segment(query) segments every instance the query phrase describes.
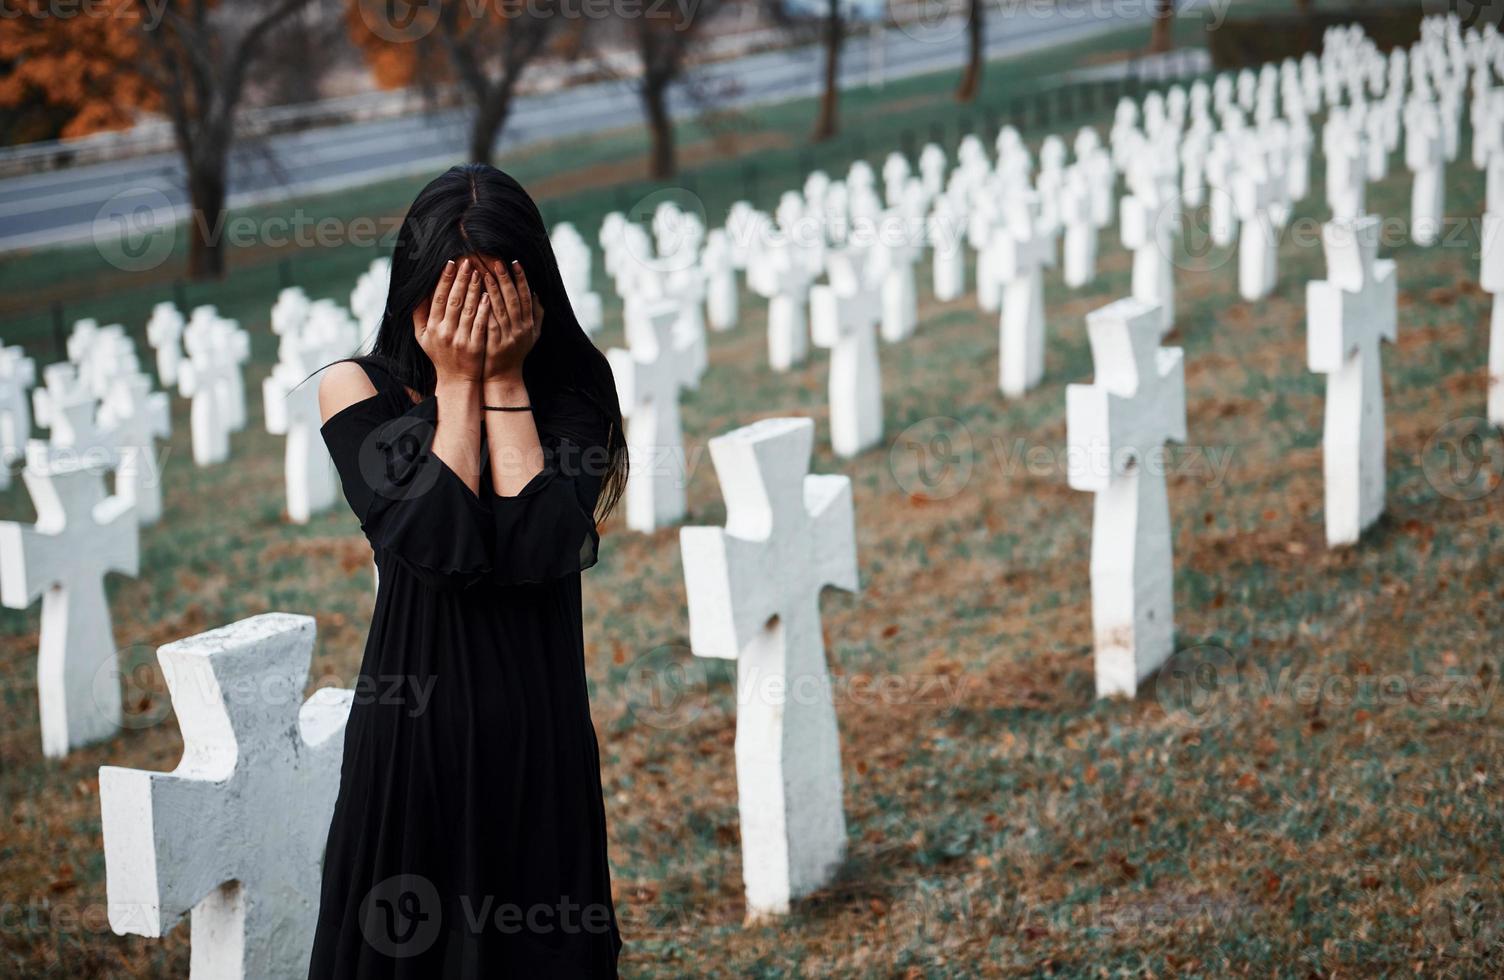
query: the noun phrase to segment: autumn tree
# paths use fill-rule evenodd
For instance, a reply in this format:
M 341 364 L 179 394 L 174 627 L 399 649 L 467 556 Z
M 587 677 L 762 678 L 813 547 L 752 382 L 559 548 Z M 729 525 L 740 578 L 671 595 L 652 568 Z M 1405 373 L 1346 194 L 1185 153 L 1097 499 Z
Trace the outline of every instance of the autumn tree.
M 224 271 L 224 244 L 220 237 L 226 203 L 229 154 L 235 138 L 235 120 L 251 70 L 269 37 L 311 0 L 103 0 L 66 9 L 31 0 L 5 0 L 6 25 L 0 55 L 6 66 L 0 96 L 8 105 L 34 99 L 65 106 L 72 115 L 62 132 L 71 135 L 131 124 L 140 108 L 158 110 L 168 118 L 185 171 L 191 212 L 189 274 L 195 277 L 221 276 Z
M 816 122 L 812 136 L 814 141 L 819 142 L 832 138 L 838 132 L 839 86 L 839 65 L 845 37 L 845 21 L 842 11 L 843 0 L 826 0 L 826 9 L 821 29 L 824 64 L 822 91 Z
M 1173 20 L 1175 16 L 1175 0 L 1155 0 L 1149 48 L 1150 52 L 1167 52 L 1173 48 Z
M 140 9 L 134 0 L 114 0 L 104 17 L 52 16 L 42 0 L 0 0 L 5 29 L 0 32 L 0 108 L 4 113 L 7 143 L 86 136 L 100 131 L 127 127 L 136 121 L 141 110 L 152 110 L 160 104 L 155 91 L 132 67 L 139 53 L 138 20 Z
M 356 44 L 363 50 L 379 84 L 389 87 L 417 85 L 434 97 L 444 85 L 456 84 L 470 111 L 468 150 L 471 161 L 492 164 L 494 149 L 508 119 L 519 83 L 527 67 L 543 54 L 552 38 L 572 31 L 556 0 L 444 0 L 436 4 L 413 5 L 413 21 L 399 24 L 374 23 L 371 13 L 375 0 L 352 0 L 350 19 Z
M 985 62 L 985 0 L 968 0 L 967 21 L 967 64 L 956 92 L 956 98 L 963 102 L 973 102 L 980 90 Z
M 635 47 L 640 67 L 638 92 L 649 127 L 651 143 L 649 173 L 653 179 L 664 179 L 674 175 L 677 169 L 674 127 L 668 103 L 670 86 L 685 75 L 688 55 L 704 32 L 705 25 L 721 10 L 726 0 L 692 0 L 687 3 L 646 3 L 623 8 L 623 16 L 627 17 L 626 30 Z

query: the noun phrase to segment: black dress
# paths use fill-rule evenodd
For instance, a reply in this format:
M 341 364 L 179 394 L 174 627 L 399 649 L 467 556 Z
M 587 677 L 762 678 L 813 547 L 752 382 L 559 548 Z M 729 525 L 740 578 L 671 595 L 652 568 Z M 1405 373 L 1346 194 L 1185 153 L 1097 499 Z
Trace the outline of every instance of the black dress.
M 590 716 L 583 662 L 580 571 L 595 562 L 598 535 L 592 514 L 601 485 L 608 421 L 584 394 L 568 390 L 534 408 L 547 465 L 516 497 L 497 497 L 483 472 L 479 497 L 430 451 L 437 411 L 434 398 L 416 404 L 385 370 L 365 368 L 378 393 L 332 416 L 322 430 L 351 506 L 373 547 L 380 577 L 374 616 L 345 737 L 340 789 L 329 832 L 310 978 L 453 977 L 614 977 L 620 944 L 611 895 L 597 744 Z

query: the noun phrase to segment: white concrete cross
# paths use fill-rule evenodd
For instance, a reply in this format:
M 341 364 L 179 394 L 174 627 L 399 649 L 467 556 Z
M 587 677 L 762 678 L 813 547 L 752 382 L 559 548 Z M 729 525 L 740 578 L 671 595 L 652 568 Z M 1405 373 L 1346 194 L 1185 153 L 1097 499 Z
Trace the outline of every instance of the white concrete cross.
M 72 362 L 58 362 L 43 368 L 43 385 L 33 391 L 34 418 L 40 426 L 48 429 L 50 448 L 41 450 L 46 455 L 61 450 L 84 465 L 102 472 L 116 470 L 120 461 L 120 447 L 113 434 L 99 420 L 99 401 L 83 384 Z
M 965 214 L 967 241 L 975 252 L 976 303 L 979 309 L 987 313 L 999 312 L 1002 300 L 1002 285 L 997 274 L 997 265 L 992 255 L 998 225 L 1003 221 L 1002 204 L 990 182 L 976 189 Z
M 697 389 L 708 363 L 703 314 L 703 289 L 684 281 L 685 270 L 675 272 L 661 267 L 657 259 L 623 267 L 622 317 L 625 336 L 629 349 L 640 335 L 647 337 L 651 346 L 651 318 L 664 308 L 673 307 L 675 318 L 672 337 L 675 366 L 681 371 L 681 387 L 688 389 Z
M 908 161 L 901 153 L 891 152 L 885 159 L 882 171 L 884 187 L 884 200 L 888 207 L 897 207 L 900 202 L 904 185 L 910 174 Z
M 76 360 L 79 382 L 95 399 L 102 399 L 117 377 L 127 376 L 141 370 L 134 343 L 120 324 L 111 324 L 95 331 L 87 345 Z
M 155 440 L 168 438 L 171 434 L 170 400 L 165 392 L 153 392 L 151 376 L 138 371 L 115 378 L 99 407 L 98 421 L 118 450 L 119 465 L 116 471 L 115 492 L 134 508 L 137 521 L 142 526 L 154 524 L 162 515 L 162 491 L 161 466 L 156 454 Z
M 644 300 L 642 306 L 643 327 L 628 334 L 629 349 L 611 348 L 608 355 L 627 426 L 626 435 L 630 465 L 626 491 L 626 524 L 632 529 L 646 534 L 684 517 L 686 473 L 678 396 L 684 385 L 684 373 L 673 335 L 679 312 L 675 304 L 660 300 Z
M 1038 233 L 1038 197 L 1029 192 L 1014 195 L 1004 205 L 1005 223 L 996 230 L 990 254 L 1003 289 L 999 327 L 1000 349 L 999 388 L 1007 398 L 1021 397 L 1038 384 L 1044 374 L 1044 339 L 1043 268 L 1047 261 L 1048 241 Z
M 708 232 L 700 260 L 705 281 L 707 322 L 712 330 L 721 332 L 736 328 L 739 318 L 739 294 L 731 246 L 725 229 L 714 229 Z
M 173 302 L 158 302 L 154 307 L 146 327 L 147 342 L 155 352 L 159 382 L 163 387 L 171 388 L 177 386 L 177 372 L 182 360 L 181 338 L 186 320 Z
M 1208 190 L 1209 233 L 1214 246 L 1225 247 L 1232 243 L 1237 230 L 1237 210 L 1235 206 L 1234 181 L 1237 165 L 1232 136 L 1224 132 L 1212 134 L 1206 155 L 1205 174 Z
M 829 402 L 832 447 L 838 455 L 851 458 L 881 441 L 884 427 L 881 378 L 876 339 L 877 324 L 882 315 L 881 305 L 848 251 L 829 253 L 830 285 L 816 285 L 811 292 L 812 339 L 816 346 L 830 349 Z
M 33 447 L 22 475 L 39 519 L 33 527 L 10 521 L 0 522 L 0 602 L 13 609 L 25 609 L 40 596 L 42 603 L 37 672 L 39 708 L 44 756 L 63 758 L 72 748 L 113 736 L 120 726 L 121 709 L 115 663 L 116 651 L 104 581 L 106 573 L 138 574 L 139 530 L 130 506 L 122 497 L 106 497 L 103 474 L 75 460 L 49 457 L 44 447 Z
M 1366 190 L 1365 142 L 1363 132 L 1352 123 L 1343 107 L 1333 107 L 1323 128 L 1323 151 L 1326 162 L 1326 197 L 1334 220 L 1349 220 L 1363 214 Z
M 878 288 L 881 302 L 881 336 L 885 342 L 895 343 L 912 336 L 918 325 L 917 300 L 914 267 L 919 258 L 918 231 L 910 229 L 902 215 L 894 208 L 884 213 L 877 227 L 876 239 L 871 248 L 868 277 Z M 827 257 L 827 268 L 831 260 Z
M 1192 209 L 1200 207 L 1205 201 L 1207 156 L 1214 135 L 1209 125 L 1195 127 L 1186 133 L 1180 145 L 1179 158 L 1181 173 L 1181 197 L 1186 207 Z
M 1278 233 L 1271 210 L 1280 200 L 1274 189 L 1274 179 L 1258 154 L 1249 154 L 1235 175 L 1233 183 L 1234 196 L 1239 222 L 1238 288 L 1241 298 L 1251 302 L 1261 300 L 1273 292 L 1277 283 Z
M 0 346 L 0 491 L 10 486 L 12 464 L 23 456 L 31 431 L 30 391 L 36 381 L 35 363 L 20 346 Z
M 803 247 L 786 236 L 765 245 L 748 263 L 748 284 L 758 294 L 769 300 L 768 325 L 769 362 L 774 371 L 786 371 L 803 362 L 808 355 L 809 334 L 806 317 L 806 302 L 813 275 L 802 254 Z
M 705 228 L 697 213 L 684 210 L 672 201 L 664 201 L 655 208 L 651 225 L 657 256 L 664 261 L 666 267 L 677 270 L 695 266 L 705 235 Z
M 629 223 L 621 212 L 614 211 L 605 215 L 597 234 L 597 239 L 602 251 L 603 261 L 603 269 L 607 277 L 614 281 L 618 274 L 618 267 L 625 257 L 625 229 Z M 738 212 L 733 207 L 733 216 Z
M 1366 175 L 1369 182 L 1383 181 L 1388 176 L 1389 162 L 1389 153 L 1384 141 L 1385 123 L 1382 104 L 1366 104 L 1361 106 L 1354 106 L 1350 111 L 1357 113 L 1361 110 L 1362 123 L 1367 151 Z
M 1480 286 L 1494 296 L 1491 306 L 1487 399 L 1487 417 L 1492 424 L 1504 427 L 1504 307 L 1498 302 L 1498 295 L 1504 291 L 1504 215 L 1491 211 L 1483 214 L 1480 238 Z
M 184 334 L 187 359 L 179 368 L 180 393 L 192 399 L 190 421 L 193 455 L 196 464 L 202 467 L 224 462 L 229 457 L 229 433 L 236 429 L 236 420 L 244 418 L 244 399 L 241 365 L 248 354 L 247 337 L 230 321 L 221 321 L 212 310 L 205 312 L 200 307 Z
M 737 201 L 730 207 L 724 227 L 734 269 L 745 272 L 750 256 L 768 239 L 772 221 L 767 214 L 754 208 L 745 201 Z
M 83 318 L 75 322 L 65 343 L 65 352 L 68 360 L 76 364 L 81 363 L 86 356 L 100 328 L 98 321 L 93 318 Z
M 550 238 L 569 303 L 582 329 L 588 336 L 598 332 L 602 325 L 602 301 L 600 295 L 592 289 L 592 256 L 589 246 L 574 226 L 567 221 L 554 225 Z
M 660 295 L 676 305 L 678 312 L 674 333 L 676 346 L 685 375 L 685 386 L 696 391 L 708 366 L 708 353 L 705 318 L 706 286 L 703 272 L 696 259 L 688 266 L 667 271 L 663 274 Z
M 932 198 L 940 194 L 944 188 L 948 163 L 945 152 L 940 146 L 934 143 L 928 143 L 922 148 L 919 158 L 919 171 L 927 194 Z
M 926 237 L 932 251 L 932 282 L 936 300 L 949 302 L 959 298 L 965 290 L 965 260 L 963 212 L 954 205 L 949 196 L 943 194 L 935 197 L 933 207 L 926 221 Z
M 288 520 L 295 524 L 306 524 L 312 516 L 331 508 L 337 500 L 335 475 L 330 457 L 320 434 L 321 418 L 318 400 L 319 379 L 303 367 L 313 362 L 317 370 L 350 351 L 338 352 L 328 344 L 312 338 L 302 345 L 303 352 L 282 358 L 263 383 L 263 400 L 266 430 L 271 434 L 285 436 L 284 475 Z
M 1090 180 L 1085 164 L 1078 162 L 1067 167 L 1060 191 L 1060 216 L 1064 229 L 1063 279 L 1067 286 L 1074 289 L 1087 285 L 1095 278 L 1098 242 L 1098 229 L 1092 210 L 1092 193 Z
M 1174 328 L 1175 314 L 1173 247 L 1176 228 L 1174 186 L 1149 160 L 1132 173 L 1131 190 L 1120 202 L 1120 231 L 1123 244 L 1133 252 L 1132 279 L 1132 296 L 1160 316 L 1162 337 Z
M 1382 340 L 1394 341 L 1397 333 L 1397 280 L 1394 261 L 1376 259 L 1381 225 L 1379 216 L 1369 215 L 1347 222 L 1330 222 L 1323 226 L 1323 244 L 1328 266 L 1328 280 L 1307 283 L 1308 368 L 1327 377 L 1323 448 L 1327 542 L 1333 547 L 1357 542 L 1363 530 L 1383 513 L 1385 502 L 1385 433 L 1380 344 Z
M 1070 487 L 1095 493 L 1090 572 L 1091 579 L 1097 697 L 1133 696 L 1139 684 L 1173 654 L 1174 616 L 1172 536 L 1165 480 L 1164 442 L 1186 440 L 1186 415 L 1182 349 L 1159 347 L 1160 319 L 1156 310 L 1138 300 L 1125 298 L 1090 313 L 1087 322 L 1096 378 L 1092 385 L 1072 384 L 1067 389 Z
M 689 611 L 691 648 L 696 656 L 738 660 L 736 760 L 743 866 L 749 921 L 787 913 L 791 901 L 830 883 L 843 859 L 846 843 L 838 726 L 830 692 L 819 608 L 820 589 L 828 584 L 851 592 L 859 589 L 851 483 L 847 476 L 808 474 L 815 427 L 808 418 L 767 419 L 710 440 L 709 446 L 726 502 L 726 528 L 691 527 L 680 530 Z
M 109 919 L 115 933 L 162 937 L 191 912 L 190 977 L 200 980 L 307 976 L 318 911 L 323 853 L 338 790 L 345 728 L 355 692 L 324 687 L 303 701 L 315 638 L 314 618 L 270 612 L 160 647 L 158 654 L 183 736 L 183 759 L 171 773 L 101 766 L 99 782 Z
M 1444 147 L 1440 115 L 1435 104 L 1426 100 L 1412 101 L 1406 111 L 1405 140 L 1406 164 L 1413 173 L 1411 208 L 1411 238 L 1417 245 L 1428 246 L 1439 241 L 1444 210 Z
M 1286 174 L 1286 196 L 1290 202 L 1301 202 L 1308 196 L 1310 181 L 1310 158 L 1313 138 L 1309 122 L 1303 114 L 1290 121 Z
M 367 271 L 359 276 L 350 296 L 349 306 L 359 326 L 362 342 L 367 348 L 373 341 L 383 318 L 390 286 L 391 262 L 389 257 L 381 257 L 372 261 Z M 244 421 L 233 427 L 236 432 L 244 425 Z
M 1062 219 L 1060 213 L 1060 191 L 1065 178 L 1065 164 L 1066 148 L 1063 140 L 1052 134 L 1045 138 L 1040 150 L 1040 168 L 1033 184 L 1038 203 L 1038 214 L 1035 224 L 1035 232 L 1045 243 L 1045 266 L 1052 269 L 1058 264 L 1057 245 L 1062 229 Z
M 287 338 L 295 338 L 300 335 L 312 309 L 312 302 L 303 289 L 297 286 L 290 286 L 281 290 L 270 312 L 269 321 L 272 333 L 287 342 Z
M 1111 155 L 1101 144 L 1099 136 L 1094 128 L 1087 126 L 1079 130 L 1074 143 L 1074 149 L 1078 163 L 1084 168 L 1091 190 L 1091 209 L 1094 223 L 1099 230 L 1108 227 L 1112 222 L 1115 210 L 1114 206 L 1116 174 L 1113 165 Z

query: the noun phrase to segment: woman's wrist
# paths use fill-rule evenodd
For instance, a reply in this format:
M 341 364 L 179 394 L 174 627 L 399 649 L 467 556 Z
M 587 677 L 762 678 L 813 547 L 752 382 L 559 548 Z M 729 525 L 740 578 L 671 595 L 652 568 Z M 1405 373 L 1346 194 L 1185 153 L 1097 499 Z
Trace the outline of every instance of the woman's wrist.
M 522 377 L 519 373 L 514 376 L 491 378 L 485 380 L 482 391 L 484 404 L 489 406 L 504 407 L 528 406 L 528 393 Z
M 451 399 L 457 401 L 478 401 L 480 397 L 481 384 L 478 378 L 450 377 L 440 376 L 435 383 L 435 396 L 446 400 Z

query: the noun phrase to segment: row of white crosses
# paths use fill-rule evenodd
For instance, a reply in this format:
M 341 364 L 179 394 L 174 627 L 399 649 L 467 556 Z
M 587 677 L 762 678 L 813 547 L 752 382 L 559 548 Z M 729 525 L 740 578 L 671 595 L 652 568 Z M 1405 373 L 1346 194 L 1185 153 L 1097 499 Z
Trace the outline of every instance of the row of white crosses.
M 0 348 L 0 445 L 5 451 L 4 477 L 9 481 L 11 460 L 24 455 L 23 477 L 39 518 L 34 526 L 0 521 L 0 602 L 22 610 L 40 597 L 43 601 L 38 660 L 38 695 L 44 754 L 54 757 L 117 733 L 121 716 L 114 678 L 116 647 L 103 581 L 108 572 L 137 575 L 139 526 L 154 523 L 162 513 L 162 478 L 154 442 L 171 434 L 169 396 L 154 389 L 122 327 L 83 320 L 76 323 L 65 345 L 70 359 L 44 368 L 41 386 L 30 392 L 36 423 L 49 430 L 49 440 L 31 440 L 27 393 L 36 380 L 35 364 L 17 347 Z M 320 438 L 314 372 L 357 349 L 362 330 L 346 311 L 326 299 L 310 304 L 299 289 L 285 290 L 272 313 L 273 330 L 280 336 L 279 361 L 264 387 L 268 429 L 287 434 L 288 516 L 297 523 L 333 504 L 336 490 L 331 464 Z M 249 356 L 248 335 L 209 306 L 197 308 L 188 324 L 171 304 L 158 304 L 146 328 L 164 378 L 172 376 L 194 401 L 190 410 L 195 459 L 202 466 L 228 457 L 228 432 L 245 425 L 246 409 L 242 366 Z M 356 287 L 367 294 L 366 317 L 371 323 L 374 286 Z M 380 262 L 361 281 L 386 274 Z M 180 340 L 189 352 L 186 361 L 176 357 Z M 113 472 L 114 493 L 105 485 Z
M 31 419 L 26 410 L 26 390 L 36 378 L 33 364 L 17 347 L 0 351 L 0 425 L 8 457 L 24 445 L 22 477 L 38 516 L 34 525 L 0 521 L 0 603 L 22 610 L 42 599 L 37 672 L 40 727 L 44 756 L 60 758 L 76 747 L 114 736 L 121 722 L 114 633 L 103 580 L 110 571 L 133 576 L 138 573 L 139 525 L 154 523 L 161 515 L 161 474 L 154 441 L 169 435 L 170 419 L 166 393 L 152 391 L 152 379 L 139 369 L 133 346 L 122 327 L 86 320 L 77 322 L 65 346 L 71 360 L 48 365 L 42 372 L 43 384 L 31 393 L 36 423 L 49 430 L 49 440 L 30 439 Z M 114 494 L 107 490 L 106 477 L 114 473 Z
M 50 365 L 43 372 L 44 386 L 33 391 L 34 420 L 49 431 L 49 443 L 34 442 L 35 451 L 45 456 L 63 451 L 107 472 L 114 472 L 114 491 L 133 507 L 139 524 L 152 525 L 161 517 L 161 461 L 156 454 L 156 441 L 170 436 L 170 410 L 166 393 L 154 391 L 151 377 L 141 370 L 133 342 L 119 323 L 101 327 L 93 319 L 78 320 L 65 344 L 69 360 Z
M 318 856 L 338 767 L 337 745 L 349 695 L 326 691 L 299 710 L 296 698 L 250 712 L 217 699 L 194 706 L 182 678 L 207 670 L 215 680 L 198 688 L 224 692 L 239 678 L 273 676 L 295 691 L 306 674 L 313 627 L 292 617 L 262 617 L 161 652 L 190 750 L 171 776 L 109 769 L 100 774 L 113 923 L 118 930 L 158 936 L 191 907 L 195 918 L 194 969 L 206 975 L 297 973 L 306 961 Z M 805 419 L 772 419 L 711 440 L 710 448 L 728 508 L 726 528 L 687 528 L 680 532 L 695 654 L 738 659 L 737 770 L 749 919 L 785 913 L 791 901 L 831 881 L 845 851 L 838 727 L 830 699 L 817 605 L 822 585 L 857 589 L 854 517 L 847 477 L 807 475 L 815 428 Z M 1087 465 L 1071 472 L 1071 484 L 1098 493 L 1092 564 L 1099 692 L 1128 693 L 1168 654 L 1173 630 L 1169 521 L 1162 467 L 1154 465 L 1165 441 L 1185 439 L 1184 365 L 1179 351 L 1159 348 L 1164 318 L 1151 304 L 1129 298 L 1090 315 L 1088 325 L 1098 378 L 1068 391 L 1071 442 L 1102 451 L 1072 455 Z M 1325 336 L 1313 317 L 1312 348 L 1338 373 L 1356 377 L 1359 413 L 1377 390 L 1374 339 L 1392 331 L 1392 266 L 1374 261 L 1372 218 L 1347 224 L 1350 244 L 1328 228 L 1330 279 L 1320 328 L 1338 324 L 1336 341 Z M 860 250 L 831 248 L 823 260 L 832 282 L 812 289 L 816 342 L 862 335 L 848 350 L 873 349 L 879 303 L 863 280 Z M 679 310 L 660 297 L 639 350 L 613 352 L 613 367 L 627 355 L 633 364 L 619 373 L 674 407 L 686 374 L 676 361 Z M 176 843 L 203 825 L 228 828 L 184 855 Z M 267 819 L 269 807 L 300 799 L 292 827 Z M 637 384 L 644 363 L 662 379 Z M 1361 470 L 1372 440 L 1350 457 Z M 153 910 L 128 920 L 128 909 Z
M 300 525 L 334 505 L 338 496 L 333 465 L 320 434 L 321 420 L 316 376 L 328 365 L 355 354 L 361 339 L 360 327 L 347 311 L 331 300 L 311 301 L 300 287 L 289 287 L 281 292 L 271 314 L 272 332 L 279 337 L 278 361 L 262 384 L 265 425 L 268 433 L 286 436 L 284 467 L 288 519 Z
M 1133 296 L 1158 310 L 1165 333 L 1174 327 L 1173 243 L 1180 194 L 1200 199 L 1204 169 L 1211 173 L 1214 236 L 1231 241 L 1230 229 L 1240 226 L 1239 292 L 1250 301 L 1267 296 L 1276 287 L 1278 230 L 1307 189 L 1311 139 L 1308 116 L 1325 77 L 1314 58 L 1216 80 L 1144 99 L 1142 130 L 1133 101 L 1120 102 L 1109 153 L 1098 146 L 1090 128 L 1077 137 L 1077 161 L 1064 168 L 1064 142 L 1052 137 L 1041 148 L 1041 171 L 1031 185 L 1032 162 L 1016 131 L 1006 126 L 998 135 L 998 164 L 993 168 L 975 138 L 963 139 L 957 168 L 945 186 L 945 154 L 933 145 L 921 152 L 921 177 L 909 178 L 907 160 L 895 153 L 883 166 L 886 202 L 923 214 L 935 252 L 937 295 L 947 299 L 959 293 L 965 272 L 954 249 L 940 248 L 935 229 L 965 213 L 978 264 L 978 304 L 1000 310 L 1000 389 L 1011 398 L 1028 392 L 1042 377 L 1043 325 L 1040 271 L 1055 264 L 1056 235 L 1066 231 L 1066 281 L 1075 287 L 1091 280 L 1096 233 L 1110 218 L 1115 158 L 1127 175 L 1128 191 L 1122 202 L 1123 241 L 1134 253 Z M 777 371 L 799 364 L 808 350 L 806 313 L 810 289 L 825 271 L 825 257 L 859 218 L 872 218 L 882 206 L 868 166 L 859 160 L 842 183 L 815 172 L 800 193 L 784 194 L 773 224 L 734 214 L 726 230 L 754 231 L 752 255 L 739 262 L 729 246 L 723 263 L 727 295 L 735 295 L 730 270 L 744 265 L 753 290 L 769 297 L 769 360 Z M 911 264 L 880 247 L 866 268 L 909 273 L 882 279 L 884 338 L 899 339 L 913 330 Z M 631 247 L 612 249 L 608 239 L 631 239 L 609 223 L 602 230 L 608 265 Z M 1362 182 L 1386 157 L 1370 154 L 1352 183 L 1360 200 Z M 816 241 L 797 233 L 798 225 L 813 214 L 820 232 Z M 832 379 L 832 392 L 853 392 L 865 390 Z M 1337 207 L 1338 216 L 1360 213 L 1360 205 Z M 1014 202 L 1033 193 L 1036 207 Z M 1220 115 L 1224 128 L 1216 130 L 1211 113 Z M 1214 164 L 1202 165 L 1201 145 Z M 1244 112 L 1254 113 L 1254 125 L 1243 122 Z M 833 417 L 850 414 L 833 406 Z

